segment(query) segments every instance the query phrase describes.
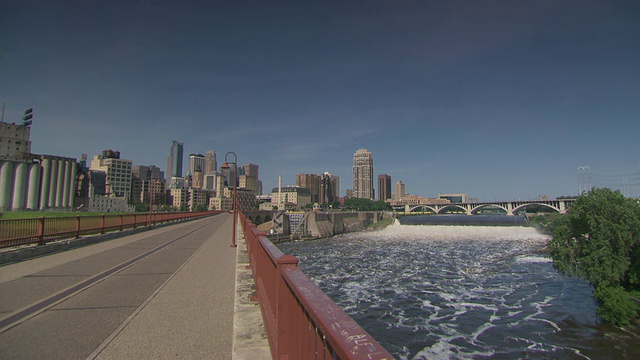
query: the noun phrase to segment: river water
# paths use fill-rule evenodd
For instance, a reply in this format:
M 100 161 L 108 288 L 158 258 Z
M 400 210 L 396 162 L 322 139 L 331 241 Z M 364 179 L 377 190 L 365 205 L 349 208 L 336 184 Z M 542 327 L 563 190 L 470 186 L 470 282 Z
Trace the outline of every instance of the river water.
M 278 244 L 283 251 L 299 258 L 301 269 L 368 332 L 398 359 L 481 359 L 488 358 L 511 359 L 517 358 L 548 359 L 640 359 L 640 327 L 635 326 L 619 329 L 601 322 L 595 314 L 596 309 L 590 286 L 582 280 L 562 276 L 553 269 L 551 260 L 545 257 L 543 250 L 549 238 L 527 227 L 401 225 L 397 223 L 380 231 L 347 234 L 326 239 Z

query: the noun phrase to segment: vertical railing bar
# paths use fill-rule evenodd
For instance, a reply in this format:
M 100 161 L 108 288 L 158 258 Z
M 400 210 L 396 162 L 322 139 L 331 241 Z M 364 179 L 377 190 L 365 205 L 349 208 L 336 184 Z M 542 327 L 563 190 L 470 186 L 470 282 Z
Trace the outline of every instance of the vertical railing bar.
M 81 221 L 81 217 L 82 216 L 78 215 L 76 217 L 76 233 L 75 237 L 76 239 L 80 238 Z
M 39 217 L 38 220 L 38 244 L 43 246 L 44 242 L 45 222 L 45 217 Z

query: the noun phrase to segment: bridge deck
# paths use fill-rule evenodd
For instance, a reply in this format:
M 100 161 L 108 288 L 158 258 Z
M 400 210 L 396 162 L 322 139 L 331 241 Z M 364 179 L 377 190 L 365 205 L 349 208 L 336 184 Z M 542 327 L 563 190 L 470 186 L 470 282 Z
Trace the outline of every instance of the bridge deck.
M 233 355 L 234 326 L 234 303 L 236 296 L 236 264 L 237 248 L 229 248 L 231 233 L 231 215 L 222 214 L 214 217 L 158 229 L 98 244 L 0 267 L 0 358 L 96 359 L 137 358 L 143 359 L 186 358 L 230 359 Z

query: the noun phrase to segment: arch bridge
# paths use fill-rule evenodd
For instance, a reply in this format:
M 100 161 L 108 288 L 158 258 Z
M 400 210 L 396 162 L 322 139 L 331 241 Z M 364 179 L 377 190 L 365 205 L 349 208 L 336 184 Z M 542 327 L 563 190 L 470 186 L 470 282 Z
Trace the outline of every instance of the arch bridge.
M 459 203 L 437 204 L 405 205 L 404 208 L 407 213 L 416 211 L 417 209 L 429 210 L 437 214 L 442 214 L 452 209 L 458 209 L 469 215 L 474 215 L 484 209 L 492 208 L 493 209 L 498 208 L 506 212 L 506 215 L 512 216 L 519 211 L 531 205 L 537 205 L 546 207 L 562 214 L 566 213 L 568 209 L 575 199 L 556 199 L 554 200 L 503 201 L 487 202 L 477 202 Z
M 257 225 L 270 221 L 273 219 L 275 215 L 278 211 L 260 210 L 254 210 L 252 211 L 243 211 L 243 212 L 248 219 L 253 223 Z

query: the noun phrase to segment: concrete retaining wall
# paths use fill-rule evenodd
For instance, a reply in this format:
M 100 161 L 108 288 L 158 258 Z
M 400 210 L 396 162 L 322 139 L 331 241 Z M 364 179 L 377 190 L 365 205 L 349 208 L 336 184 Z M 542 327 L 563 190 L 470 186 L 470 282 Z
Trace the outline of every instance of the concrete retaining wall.
M 380 212 L 363 212 L 325 213 L 318 212 L 309 214 L 308 221 L 308 230 L 311 236 L 316 237 L 328 237 L 345 233 L 362 231 L 366 229 L 369 224 L 375 223 L 384 217 L 384 213 Z

